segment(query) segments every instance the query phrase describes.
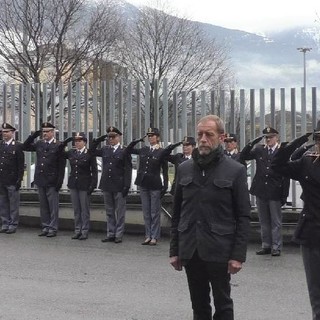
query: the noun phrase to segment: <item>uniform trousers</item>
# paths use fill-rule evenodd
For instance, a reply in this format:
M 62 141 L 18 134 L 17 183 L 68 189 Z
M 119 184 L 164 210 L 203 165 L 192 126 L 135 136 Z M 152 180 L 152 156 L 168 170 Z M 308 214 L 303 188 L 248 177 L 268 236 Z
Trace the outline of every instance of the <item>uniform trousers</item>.
M 191 259 L 183 263 L 186 272 L 193 312 L 193 320 L 234 320 L 233 301 L 230 296 L 231 291 L 230 280 L 230 275 L 228 272 L 228 264 L 215 262 L 205 261 L 199 258 L 197 250 Z M 212 291 L 213 299 L 215 310 L 213 317 L 212 316 L 212 311 L 210 295 L 210 286 Z
M 87 191 L 75 189 L 70 189 L 70 191 L 71 199 L 74 210 L 74 217 L 75 233 L 77 234 L 81 234 L 85 236 L 87 236 L 89 231 L 90 219 L 90 210 L 89 206 L 90 204 L 89 197 L 90 197 L 87 192 Z
M 152 190 L 141 187 L 140 190 L 140 194 L 142 206 L 143 215 L 145 226 L 145 237 L 158 240 L 160 237 L 161 228 L 160 230 L 160 215 L 161 203 L 160 199 L 161 195 L 161 190 Z
M 55 187 L 38 187 L 39 200 L 40 204 L 40 216 L 42 228 L 42 231 L 51 232 L 57 232 L 58 228 L 59 208 L 59 193 Z
M 317 247 L 309 247 L 302 245 L 301 248 L 302 255 L 306 276 L 306 278 L 312 311 L 313 320 L 320 320 L 320 250 L 319 246 Z
M 115 238 L 120 238 L 123 236 L 125 224 L 126 202 L 126 197 L 123 197 L 121 192 L 114 192 L 104 191 L 103 193 L 106 212 L 107 220 L 107 237 L 110 238 L 117 237 Z
M 0 212 L 2 224 L 2 230 L 16 230 L 19 222 L 19 208 L 20 196 L 19 192 L 14 185 L 7 186 L 2 184 L 0 187 Z
M 262 199 L 257 197 L 257 205 L 258 211 L 261 230 L 262 248 L 271 248 L 275 250 L 282 250 L 282 220 L 281 201 L 272 200 L 268 200 Z

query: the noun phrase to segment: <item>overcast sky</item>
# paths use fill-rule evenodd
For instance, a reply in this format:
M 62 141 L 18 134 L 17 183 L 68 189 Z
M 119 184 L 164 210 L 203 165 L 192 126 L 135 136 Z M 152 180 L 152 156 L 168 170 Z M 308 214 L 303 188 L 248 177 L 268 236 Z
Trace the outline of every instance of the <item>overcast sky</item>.
M 320 22 L 316 22 L 320 13 L 320 0 L 299 0 L 293 1 L 273 0 L 262 1 L 258 0 L 171 0 L 167 2 L 173 12 L 186 17 L 190 19 L 209 23 L 223 27 L 257 33 L 264 33 L 269 31 L 280 30 L 296 26 L 315 26 L 320 28 Z M 130 3 L 137 5 L 145 5 L 152 6 L 157 2 L 152 0 L 126 0 Z

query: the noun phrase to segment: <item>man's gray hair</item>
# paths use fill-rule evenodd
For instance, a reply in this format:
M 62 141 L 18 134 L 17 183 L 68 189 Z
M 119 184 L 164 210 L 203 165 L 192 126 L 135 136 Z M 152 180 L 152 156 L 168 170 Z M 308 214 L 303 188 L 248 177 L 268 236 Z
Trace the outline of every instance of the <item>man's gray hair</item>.
M 219 134 L 224 134 L 225 130 L 224 129 L 224 123 L 221 118 L 216 115 L 208 115 L 202 118 L 198 121 L 198 125 L 203 122 L 211 121 L 215 122 L 217 127 L 217 132 L 218 130 Z

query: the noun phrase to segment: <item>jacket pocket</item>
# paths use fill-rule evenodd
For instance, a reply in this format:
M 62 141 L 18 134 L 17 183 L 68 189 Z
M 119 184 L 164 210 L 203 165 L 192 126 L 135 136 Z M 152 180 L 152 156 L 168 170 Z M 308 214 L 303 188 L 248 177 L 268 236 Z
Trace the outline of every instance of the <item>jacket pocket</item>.
M 186 186 L 192 183 L 193 180 L 191 176 L 184 176 L 180 179 L 179 183 L 180 185 L 185 186 Z
M 185 220 L 181 222 L 180 222 L 178 226 L 178 230 L 179 232 L 183 232 L 187 230 L 189 227 L 189 220 Z
M 228 180 L 218 179 L 214 179 L 213 182 L 213 184 L 217 187 L 222 189 L 227 188 L 231 188 L 232 186 L 232 181 Z
M 225 225 L 227 224 L 223 224 L 213 223 L 211 225 L 211 232 L 212 232 L 219 235 L 227 235 L 234 234 L 235 228 L 235 226 L 231 224 Z

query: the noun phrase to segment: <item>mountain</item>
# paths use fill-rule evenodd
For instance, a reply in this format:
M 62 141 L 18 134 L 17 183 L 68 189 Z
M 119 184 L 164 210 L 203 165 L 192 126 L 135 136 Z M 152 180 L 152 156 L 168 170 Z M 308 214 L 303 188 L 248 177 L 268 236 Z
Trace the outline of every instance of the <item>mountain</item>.
M 304 67 L 303 54 L 296 49 L 303 47 L 312 48 L 312 51 L 306 53 L 306 71 L 307 87 L 315 87 L 319 85 L 320 78 L 319 74 L 320 66 L 320 23 L 318 28 L 299 28 L 278 32 L 274 32 L 267 35 L 261 35 L 250 33 L 244 31 L 225 28 L 207 23 L 193 22 L 200 26 L 208 35 L 229 48 L 231 61 L 236 78 L 237 87 L 245 89 L 276 88 L 298 88 L 303 87 Z M 128 19 L 134 19 L 139 9 L 128 3 L 123 6 L 123 12 L 127 15 Z
M 296 49 L 303 47 L 312 48 L 312 50 L 306 53 L 306 64 L 307 86 L 311 87 L 319 85 L 319 79 L 320 53 L 319 49 L 320 37 L 320 29 L 313 28 L 305 29 L 298 28 L 262 36 L 238 30 L 229 29 L 204 23 L 197 22 L 205 31 L 208 35 L 225 44 L 230 48 L 230 55 L 236 74 L 238 86 L 242 88 L 280 88 L 303 87 L 304 60 L 303 53 Z

